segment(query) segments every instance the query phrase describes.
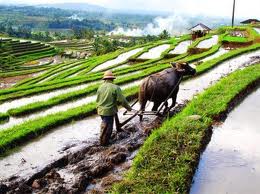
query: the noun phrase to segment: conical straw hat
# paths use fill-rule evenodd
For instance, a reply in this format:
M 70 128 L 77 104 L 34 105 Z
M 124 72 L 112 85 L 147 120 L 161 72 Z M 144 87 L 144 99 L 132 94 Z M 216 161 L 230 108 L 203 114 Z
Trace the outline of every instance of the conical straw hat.
M 117 78 L 113 75 L 112 71 L 109 70 L 105 72 L 103 77 L 103 81 L 105 79 L 113 79 Z

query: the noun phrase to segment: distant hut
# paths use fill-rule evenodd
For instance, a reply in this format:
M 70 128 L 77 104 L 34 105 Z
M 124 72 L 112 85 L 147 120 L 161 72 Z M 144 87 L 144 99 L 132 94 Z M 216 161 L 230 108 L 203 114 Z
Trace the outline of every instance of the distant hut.
M 210 32 L 211 29 L 205 25 L 201 23 L 198 24 L 189 29 L 192 33 L 192 38 L 193 40 L 197 38 L 205 36 L 206 34 Z
M 248 19 L 239 23 L 244 24 L 253 24 L 260 23 L 260 21 L 256 19 Z

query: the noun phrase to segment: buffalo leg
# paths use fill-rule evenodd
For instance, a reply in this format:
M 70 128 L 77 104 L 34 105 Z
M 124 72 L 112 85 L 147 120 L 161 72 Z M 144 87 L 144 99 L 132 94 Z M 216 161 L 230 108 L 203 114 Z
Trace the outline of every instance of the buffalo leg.
M 155 102 L 154 103 L 154 107 L 153 105 L 152 111 L 157 111 L 159 106 L 160 106 L 161 103 Z
M 164 115 L 168 110 L 168 101 L 167 101 L 164 103 L 165 107 L 163 113 Z
M 145 111 L 145 108 L 147 101 L 143 101 L 141 104 L 140 109 L 141 112 Z M 142 121 L 143 117 L 142 112 L 139 116 L 140 121 Z
M 176 105 L 177 93 L 173 95 L 172 100 L 172 104 L 169 109 L 169 111 Z

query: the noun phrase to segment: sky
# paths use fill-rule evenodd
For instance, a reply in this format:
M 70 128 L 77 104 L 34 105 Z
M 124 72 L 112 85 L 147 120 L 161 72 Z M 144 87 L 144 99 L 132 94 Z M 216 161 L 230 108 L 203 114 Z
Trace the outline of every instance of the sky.
M 136 10 L 137 9 L 146 10 L 163 11 L 179 13 L 183 13 L 191 15 L 200 15 L 198 14 L 213 16 L 222 16 L 226 17 L 231 15 L 232 11 L 233 0 L 78 0 L 74 1 L 70 0 L 43 0 L 39 1 L 35 0 L 9 0 L 8 3 L 29 4 L 39 4 L 60 3 L 77 2 L 84 3 L 88 3 L 102 6 L 107 8 L 120 9 Z M 240 18 L 253 18 L 260 19 L 260 13 L 259 9 L 260 5 L 260 0 L 236 0 L 236 16 Z M 6 3 L 6 0 L 0 0 L 0 3 Z

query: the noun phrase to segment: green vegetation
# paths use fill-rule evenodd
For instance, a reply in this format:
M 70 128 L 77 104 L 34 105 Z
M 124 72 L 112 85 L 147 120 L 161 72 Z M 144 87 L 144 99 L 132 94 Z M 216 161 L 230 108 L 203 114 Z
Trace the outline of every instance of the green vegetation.
M 233 28 L 231 27 L 222 27 L 218 29 L 218 32 L 221 33 L 225 33 L 225 35 L 222 40 L 223 42 L 240 43 L 253 43 L 255 39 L 259 36 L 258 34 L 252 27 L 248 26 L 237 26 Z M 234 33 L 235 32 L 240 32 L 244 34 L 246 36 L 237 36 L 233 35 Z
M 0 113 L 0 124 L 9 120 L 9 115 L 5 113 Z
M 207 90 L 191 101 L 184 110 L 175 117 L 167 120 L 159 129 L 155 130 L 149 138 L 145 142 L 143 146 L 138 153 L 130 170 L 123 181 L 114 186 L 112 193 L 184 193 L 188 193 L 196 166 L 197 166 L 201 150 L 205 143 L 205 140 L 210 133 L 208 128 L 212 125 L 216 117 L 228 109 L 230 102 L 255 81 L 260 79 L 260 65 L 256 65 L 242 70 L 238 71 L 223 79 L 215 85 Z M 202 119 L 194 120 L 188 116 L 200 115 Z
M 248 39 L 244 37 L 239 37 L 229 36 L 225 36 L 223 39 L 223 41 L 230 42 L 236 42 L 243 43 L 248 42 Z

